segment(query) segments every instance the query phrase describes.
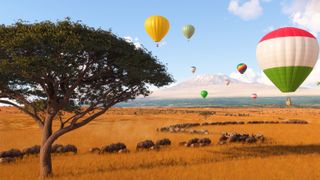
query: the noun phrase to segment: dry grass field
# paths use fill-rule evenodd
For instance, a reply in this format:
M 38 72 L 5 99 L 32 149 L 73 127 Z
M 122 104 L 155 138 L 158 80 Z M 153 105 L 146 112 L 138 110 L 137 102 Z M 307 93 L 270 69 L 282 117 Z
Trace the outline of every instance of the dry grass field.
M 53 155 L 53 169 L 54 175 L 51 179 L 225 179 L 229 180 L 250 179 L 320 179 L 320 109 L 274 108 L 142 108 L 115 108 L 88 125 L 59 138 L 57 143 L 66 144 L 75 144 L 78 148 L 78 155 Z M 35 123 L 27 116 L 12 108 L 1 108 L 0 115 L 0 152 L 14 147 L 20 149 L 40 143 L 40 132 Z M 194 122 L 235 121 L 264 121 L 268 120 L 283 121 L 293 119 L 307 120 L 310 124 L 255 124 L 212 126 L 200 126 L 193 129 L 206 129 L 210 131 L 208 135 L 181 133 L 157 132 L 156 128 L 179 123 Z M 14 163 L 0 164 L 0 179 L 37 179 L 39 171 L 38 156 L 25 158 Z M 246 144 L 238 143 L 222 145 L 217 144 L 221 132 L 260 133 L 267 138 L 264 144 Z M 155 140 L 167 137 L 174 143 L 169 147 L 163 148 L 158 151 L 150 151 L 136 152 L 135 147 L 137 142 L 148 139 Z M 96 146 L 100 146 L 123 141 L 131 152 L 126 154 L 89 154 L 88 149 Z M 209 137 L 213 142 L 210 146 L 204 147 L 190 148 L 177 145 L 181 141 L 185 141 L 195 137 Z M 206 118 L 199 115 L 200 111 L 211 111 L 216 113 Z M 239 113 L 249 114 L 249 116 L 238 116 Z M 225 116 L 229 113 L 235 116 Z

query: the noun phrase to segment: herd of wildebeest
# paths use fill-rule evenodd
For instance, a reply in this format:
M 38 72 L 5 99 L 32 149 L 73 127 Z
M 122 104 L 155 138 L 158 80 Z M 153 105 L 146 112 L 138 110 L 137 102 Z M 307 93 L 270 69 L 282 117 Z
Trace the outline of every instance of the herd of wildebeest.
M 200 134 L 209 134 L 208 130 L 195 130 L 190 128 L 198 126 L 219 125 L 249 124 L 260 124 L 264 123 L 271 124 L 284 123 L 291 124 L 306 124 L 309 122 L 302 120 L 290 120 L 288 121 L 279 122 L 277 121 L 254 121 L 242 122 L 230 121 L 226 122 L 196 123 L 187 123 L 171 125 L 166 127 L 157 128 L 157 131 L 164 132 L 186 132 Z M 228 143 L 240 142 L 249 144 L 260 143 L 265 142 L 265 135 L 259 134 L 233 133 L 223 132 L 220 137 L 217 143 L 220 145 Z M 18 159 L 28 156 L 34 155 L 38 155 L 40 152 L 40 145 L 35 145 L 21 150 L 15 148 L 5 151 L 0 152 L 0 163 L 5 163 L 14 162 Z M 142 141 L 136 144 L 136 151 L 147 150 L 158 150 L 163 147 L 167 147 L 172 144 L 171 139 L 166 138 L 155 141 L 149 140 Z M 104 154 L 105 153 L 128 153 L 129 151 L 124 143 L 118 142 L 120 143 L 116 143 L 101 147 L 102 148 L 94 147 L 89 149 L 90 153 Z M 71 144 L 64 145 L 58 144 L 54 144 L 51 148 L 51 153 L 56 154 L 64 154 L 69 153 L 75 154 L 79 151 L 76 146 Z M 201 147 L 210 145 L 213 142 L 208 138 L 193 138 L 187 141 L 179 142 L 179 146 L 192 147 Z
M 280 121 L 246 121 L 248 122 L 242 121 L 228 121 L 216 122 L 218 121 L 213 122 L 195 123 L 188 123 L 176 124 L 164 127 L 158 128 L 155 130 L 162 132 L 181 133 L 200 134 L 209 134 L 209 131 L 204 129 L 200 129 L 198 130 L 194 129 L 190 129 L 190 128 L 200 126 L 208 126 L 212 125 L 216 126 L 231 125 L 235 125 L 254 124 L 308 124 L 308 122 L 304 120 L 298 120 L 292 119 L 294 120 Z

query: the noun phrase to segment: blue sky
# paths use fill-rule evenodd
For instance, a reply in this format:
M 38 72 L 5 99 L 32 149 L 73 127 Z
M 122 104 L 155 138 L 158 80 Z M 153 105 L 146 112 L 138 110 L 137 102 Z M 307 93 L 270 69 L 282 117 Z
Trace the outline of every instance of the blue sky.
M 10 24 L 20 19 L 32 22 L 37 21 L 63 19 L 70 16 L 72 20 L 80 20 L 87 25 L 107 29 L 111 28 L 114 33 L 122 37 L 128 36 L 139 39 L 135 42 L 141 43 L 155 55 L 164 63 L 168 65 L 168 70 L 178 82 L 191 77 L 190 66 L 198 66 L 198 74 L 207 74 L 223 73 L 228 75 L 234 71 L 237 64 L 242 62 L 247 64 L 255 72 L 260 72 L 255 55 L 256 46 L 261 37 L 269 31 L 274 28 L 291 25 L 302 26 L 310 29 L 317 33 L 318 29 L 302 22 L 297 21 L 291 16 L 298 12 L 306 13 L 306 7 L 310 2 L 318 6 L 317 0 L 210 0 L 188 1 L 158 0 L 93 0 L 89 1 L 79 0 L 58 0 L 54 1 L 36 0 L 21 1 L 15 0 L 2 2 L 0 8 L 0 22 L 6 24 Z M 157 49 L 154 43 L 144 30 L 144 20 L 151 15 L 162 15 L 169 19 L 171 27 L 168 34 L 163 40 L 165 45 Z M 193 24 L 196 28 L 196 33 L 189 43 L 182 35 L 181 29 L 184 24 Z M 307 2 L 303 5 L 301 1 Z

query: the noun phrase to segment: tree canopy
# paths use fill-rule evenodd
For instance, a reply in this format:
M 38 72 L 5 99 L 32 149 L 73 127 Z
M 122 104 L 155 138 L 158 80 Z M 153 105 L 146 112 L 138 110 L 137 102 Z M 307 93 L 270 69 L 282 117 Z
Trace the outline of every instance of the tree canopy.
M 122 101 L 133 99 L 139 95 L 147 96 L 150 92 L 147 85 L 154 85 L 158 87 L 165 85 L 173 81 L 171 76 L 167 74 L 166 67 L 162 64 L 149 52 L 144 49 L 138 48 L 113 34 L 109 31 L 89 27 L 78 22 L 73 22 L 68 19 L 54 23 L 48 21 L 31 24 L 24 22 L 18 22 L 10 26 L 0 25 L 0 97 L 14 99 L 20 104 L 25 105 L 24 111 L 33 117 L 41 125 L 44 121 L 38 113 L 43 112 L 49 108 L 57 113 L 62 110 L 66 110 L 74 112 L 78 114 L 81 113 L 81 105 L 86 104 L 92 109 L 108 107 Z M 9 103 L 4 100 L 1 100 L 2 103 Z
M 94 29 L 83 24 L 66 19 L 55 23 L 48 21 L 35 23 L 19 22 L 8 26 L 0 25 L 0 102 L 14 106 L 31 116 L 39 125 L 42 130 L 42 136 L 40 158 L 40 172 L 42 177 L 49 175 L 52 170 L 50 151 L 52 143 L 62 135 L 86 124 L 104 113 L 111 107 L 117 103 L 133 99 L 140 95 L 145 96 L 150 94 L 149 85 L 160 87 L 173 82 L 173 78 L 168 74 L 164 65 L 154 56 L 144 48 L 137 48 L 132 44 L 108 31 L 101 29 Z M 60 122 L 60 128 L 53 133 L 52 124 L 54 120 Z

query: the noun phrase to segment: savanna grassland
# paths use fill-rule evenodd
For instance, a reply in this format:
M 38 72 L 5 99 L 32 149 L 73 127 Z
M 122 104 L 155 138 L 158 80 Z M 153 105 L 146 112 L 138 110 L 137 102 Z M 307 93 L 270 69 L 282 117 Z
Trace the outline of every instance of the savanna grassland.
M 75 144 L 78 148 L 78 155 L 53 155 L 53 179 L 184 179 L 320 179 L 320 109 L 278 108 L 113 108 L 107 113 L 86 126 L 67 134 L 59 139 L 56 143 L 67 144 Z M 0 152 L 14 147 L 20 149 L 40 143 L 40 132 L 36 124 L 27 116 L 13 108 L 1 108 L 0 115 Z M 179 123 L 195 122 L 236 121 L 285 121 L 294 119 L 305 120 L 310 124 L 254 124 L 194 127 L 194 129 L 209 129 L 209 135 L 182 133 L 159 132 L 155 130 L 161 127 Z M 39 172 L 39 161 L 37 156 L 29 156 L 13 163 L 5 164 L 0 164 L 0 179 L 37 179 Z M 216 144 L 222 132 L 255 133 L 263 134 L 266 138 L 265 143 L 253 144 L 236 143 L 221 145 Z M 163 148 L 158 151 L 150 151 L 136 152 L 136 143 L 147 139 L 156 140 L 161 138 L 169 138 L 172 142 L 171 147 Z M 88 149 L 92 147 L 99 147 L 118 142 L 122 142 L 126 144 L 131 153 L 124 154 L 89 154 Z M 195 137 L 209 137 L 213 142 L 210 146 L 191 148 L 177 145 L 182 141 L 186 141 Z M 202 116 L 200 111 L 210 111 L 216 113 L 207 117 Z M 249 115 L 239 117 L 239 113 Z

